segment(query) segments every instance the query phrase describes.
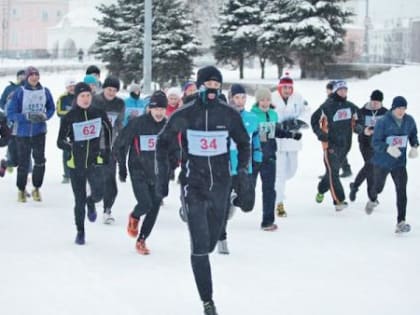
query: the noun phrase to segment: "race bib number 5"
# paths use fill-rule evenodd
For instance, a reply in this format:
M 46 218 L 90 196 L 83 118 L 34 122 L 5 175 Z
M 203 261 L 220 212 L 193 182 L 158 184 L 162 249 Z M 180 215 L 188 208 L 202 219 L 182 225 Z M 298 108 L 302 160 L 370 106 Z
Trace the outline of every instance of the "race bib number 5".
M 227 147 L 228 131 L 205 131 L 187 130 L 188 150 L 189 153 L 196 156 L 214 156 L 221 155 L 227 153 Z
M 101 122 L 101 118 L 97 118 L 95 119 L 89 120 L 81 122 L 75 123 L 72 124 L 73 128 L 74 140 L 77 141 L 84 141 L 96 138 L 98 138 L 100 134 L 102 125 Z
M 156 145 L 157 135 L 141 135 L 139 136 L 140 140 L 140 147 L 141 151 L 155 151 Z

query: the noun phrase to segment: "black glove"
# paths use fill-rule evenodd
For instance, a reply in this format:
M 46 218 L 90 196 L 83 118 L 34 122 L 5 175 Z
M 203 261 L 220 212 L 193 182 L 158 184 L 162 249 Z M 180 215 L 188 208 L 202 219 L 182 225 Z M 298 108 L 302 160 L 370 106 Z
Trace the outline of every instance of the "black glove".
M 328 142 L 328 134 L 323 132 L 320 132 L 322 133 L 318 135 L 318 140 L 324 142 Z
M 252 175 L 248 173 L 247 169 L 240 169 L 237 176 L 238 182 L 238 190 L 237 192 L 238 196 L 234 203 L 243 210 L 241 211 L 248 212 L 253 209 L 255 202 L 255 190 L 253 186 Z
M 43 122 L 47 120 L 47 117 L 45 113 L 43 112 L 37 112 L 33 113 L 27 113 L 26 116 L 27 120 L 28 120 L 32 123 L 39 123 Z
M 127 168 L 125 164 L 119 164 L 119 178 L 120 182 L 124 183 L 126 182 L 127 174 Z

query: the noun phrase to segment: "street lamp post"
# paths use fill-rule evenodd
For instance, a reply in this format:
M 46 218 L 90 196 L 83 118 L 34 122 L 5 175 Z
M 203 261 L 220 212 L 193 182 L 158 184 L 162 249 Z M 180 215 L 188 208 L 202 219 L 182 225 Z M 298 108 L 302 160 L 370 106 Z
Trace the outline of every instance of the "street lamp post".
M 152 69 L 152 0 L 145 0 L 145 17 L 144 40 L 144 46 L 143 69 L 143 90 L 145 94 L 150 95 L 151 93 Z

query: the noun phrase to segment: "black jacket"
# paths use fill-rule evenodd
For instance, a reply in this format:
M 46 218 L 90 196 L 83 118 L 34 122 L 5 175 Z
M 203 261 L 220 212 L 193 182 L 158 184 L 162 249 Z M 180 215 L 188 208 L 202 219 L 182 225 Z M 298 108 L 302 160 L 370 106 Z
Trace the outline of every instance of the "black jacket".
M 6 146 L 8 143 L 10 135 L 10 130 L 7 124 L 7 120 L 5 115 L 1 109 L 0 110 L 0 147 Z
M 214 184 L 222 184 L 230 182 L 229 152 L 230 138 L 235 141 L 238 151 L 238 170 L 247 170 L 250 157 L 250 140 L 239 113 L 220 99 L 216 100 L 210 104 L 204 104 L 197 98 L 190 104 L 181 108 L 171 116 L 167 124 L 158 137 L 156 154 L 158 162 L 158 168 L 159 174 L 167 162 L 171 143 L 177 141 L 178 133 L 181 133 L 181 163 L 182 169 L 180 178 L 181 184 L 195 187 L 199 189 L 211 190 Z
M 111 140 L 112 136 L 112 128 L 106 114 L 103 110 L 96 109 L 92 107 L 85 109 L 75 106 L 62 118 L 57 141 L 57 145 L 60 149 L 70 151 L 72 154 L 71 158 L 74 162 L 74 168 L 87 168 L 94 164 L 105 164 L 109 161 Z M 87 140 L 76 141 L 74 131 L 74 124 L 93 120 L 99 118 L 100 120 L 101 129 L 98 137 Z M 87 133 L 94 131 L 93 124 L 85 127 Z
M 358 119 L 357 123 L 355 127 L 355 131 L 358 135 L 358 141 L 362 147 L 371 147 L 372 136 L 367 136 L 364 132 L 365 128 L 369 127 L 373 130 L 376 123 L 378 119 L 382 118 L 388 110 L 386 108 L 382 107 L 377 110 L 373 110 L 369 108 L 369 102 L 363 108 L 359 109 L 358 114 Z
M 311 125 L 314 132 L 320 141 L 324 142 L 328 142 L 328 147 L 339 147 L 346 151 L 350 150 L 352 139 L 352 134 L 354 127 L 357 122 L 357 113 L 358 109 L 356 105 L 342 98 L 336 94 L 334 94 L 326 100 L 312 115 L 311 120 Z

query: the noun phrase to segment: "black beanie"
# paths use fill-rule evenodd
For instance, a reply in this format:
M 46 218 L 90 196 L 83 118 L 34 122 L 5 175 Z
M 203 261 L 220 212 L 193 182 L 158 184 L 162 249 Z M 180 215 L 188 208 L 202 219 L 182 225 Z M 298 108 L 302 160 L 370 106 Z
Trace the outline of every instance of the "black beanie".
M 403 107 L 407 108 L 407 102 L 405 98 L 401 96 L 398 96 L 394 98 L 391 106 L 391 110 L 395 110 L 394 109 L 399 107 Z
M 334 85 L 335 81 L 329 81 L 326 86 L 326 89 L 333 90 Z
M 159 90 L 153 93 L 150 99 L 150 101 L 148 107 L 151 108 L 158 108 L 156 107 L 166 108 L 168 103 L 167 97 L 165 93 L 163 91 Z
M 371 93 L 370 100 L 374 101 L 378 101 L 382 102 L 384 97 L 383 94 L 380 90 L 375 90 Z
M 23 75 L 25 75 L 25 70 L 21 69 L 23 70 L 19 70 L 16 75 L 17 77 Z
M 246 94 L 245 90 L 243 86 L 239 84 L 233 84 L 231 87 L 231 95 L 232 97 L 237 94 Z
M 86 73 L 86 75 L 92 74 L 96 74 L 100 75 L 100 70 L 97 66 L 93 65 L 91 65 L 87 68 Z
M 108 87 L 113 87 L 117 89 L 119 92 L 120 86 L 120 82 L 118 78 L 113 76 L 108 76 L 105 80 L 102 87 L 104 89 Z
M 221 73 L 216 67 L 212 66 L 207 66 L 198 70 L 197 75 L 197 84 L 196 84 L 198 88 L 207 81 L 213 80 L 221 83 L 223 82 Z
M 75 99 L 77 100 L 78 95 L 83 92 L 92 92 L 90 86 L 87 84 L 83 82 L 80 82 L 76 84 L 74 90 Z

